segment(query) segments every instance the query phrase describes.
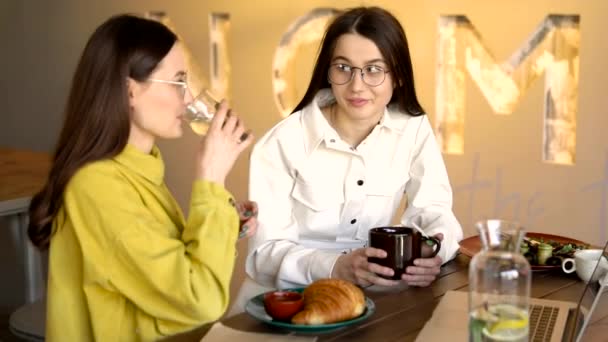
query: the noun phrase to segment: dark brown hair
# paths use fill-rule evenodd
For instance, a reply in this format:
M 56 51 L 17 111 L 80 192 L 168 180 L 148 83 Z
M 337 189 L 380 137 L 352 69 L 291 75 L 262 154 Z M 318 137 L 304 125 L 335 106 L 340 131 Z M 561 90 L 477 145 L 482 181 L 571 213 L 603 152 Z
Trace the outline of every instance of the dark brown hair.
M 358 7 L 346 11 L 337 16 L 327 28 L 307 91 L 293 112 L 301 110 L 312 101 L 319 90 L 331 86 L 328 80 L 328 72 L 337 41 L 343 34 L 355 33 L 373 41 L 377 46 L 386 61 L 396 83 L 390 103 L 398 105 L 399 109 L 414 116 L 423 115 L 424 111 L 418 101 L 415 90 L 412 66 L 408 45 L 404 30 L 397 19 L 390 12 L 378 7 Z
M 62 204 L 64 191 L 71 178 L 81 167 L 90 162 L 113 157 L 122 151 L 127 143 L 130 130 L 130 115 L 127 81 L 129 77 L 137 81 L 145 81 L 177 41 L 176 35 L 159 22 L 130 15 L 118 15 L 109 19 L 96 29 L 88 41 L 75 71 L 65 109 L 65 119 L 55 151 L 49 177 L 43 189 L 33 197 L 29 210 L 30 219 L 28 233 L 30 239 L 39 249 L 46 249 L 49 245 L 53 230 L 53 221 Z

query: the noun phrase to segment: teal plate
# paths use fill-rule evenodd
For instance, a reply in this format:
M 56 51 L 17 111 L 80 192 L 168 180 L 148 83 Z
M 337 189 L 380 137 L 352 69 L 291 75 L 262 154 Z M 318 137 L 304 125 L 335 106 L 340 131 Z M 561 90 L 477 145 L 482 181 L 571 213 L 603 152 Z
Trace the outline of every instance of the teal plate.
M 366 308 L 362 315 L 353 319 L 336 323 L 317 325 L 306 325 L 294 324 L 283 321 L 275 320 L 266 313 L 264 306 L 264 294 L 261 294 L 250 299 L 245 306 L 245 311 L 254 318 L 267 324 L 289 331 L 294 332 L 311 334 L 318 333 L 327 333 L 362 322 L 374 314 L 375 310 L 375 303 L 368 297 L 365 298 Z M 284 291 L 302 292 L 305 288 L 297 288 L 295 289 L 285 289 Z

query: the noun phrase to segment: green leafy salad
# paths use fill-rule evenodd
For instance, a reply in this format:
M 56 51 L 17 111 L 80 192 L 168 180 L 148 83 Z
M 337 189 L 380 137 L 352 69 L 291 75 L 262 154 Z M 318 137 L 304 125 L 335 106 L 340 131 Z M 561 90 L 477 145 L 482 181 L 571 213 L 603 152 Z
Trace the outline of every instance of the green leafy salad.
M 541 238 L 531 238 L 525 237 L 520 246 L 520 251 L 526 258 L 532 266 L 561 266 L 563 259 L 573 257 L 576 251 L 589 248 L 589 245 L 585 244 L 567 243 L 562 243 L 551 240 L 545 240 Z

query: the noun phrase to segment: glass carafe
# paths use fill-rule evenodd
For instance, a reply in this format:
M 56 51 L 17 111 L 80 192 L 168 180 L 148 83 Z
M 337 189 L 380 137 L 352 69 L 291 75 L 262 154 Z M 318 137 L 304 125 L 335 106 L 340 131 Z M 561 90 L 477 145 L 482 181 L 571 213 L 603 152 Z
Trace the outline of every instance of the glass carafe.
M 529 329 L 529 321 L 528 317 L 531 280 L 531 269 L 528 262 L 519 251 L 520 245 L 525 235 L 524 229 L 516 223 L 499 220 L 484 220 L 476 224 L 483 249 L 473 257 L 469 267 L 469 342 L 510 341 L 528 341 Z

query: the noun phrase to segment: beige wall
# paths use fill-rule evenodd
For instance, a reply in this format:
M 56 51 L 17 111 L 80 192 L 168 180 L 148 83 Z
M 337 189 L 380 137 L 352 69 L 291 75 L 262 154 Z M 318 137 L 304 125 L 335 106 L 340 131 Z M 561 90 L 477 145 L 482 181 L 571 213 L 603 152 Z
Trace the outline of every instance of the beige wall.
M 1 6 L 3 49 L 1 86 L 4 109 L 0 126 L 0 145 L 46 150 L 51 150 L 60 127 L 62 106 L 76 61 L 88 36 L 97 25 L 112 14 L 165 9 L 206 72 L 208 63 L 208 11 L 229 12 L 232 20 L 229 45 L 232 67 L 232 102 L 258 137 L 281 118 L 273 100 L 271 77 L 272 57 L 283 32 L 298 17 L 315 7 L 347 7 L 360 4 L 378 4 L 392 10 L 405 27 L 410 42 L 418 93 L 423 104 L 433 121 L 437 24 L 440 14 L 466 14 L 481 33 L 486 44 L 500 61 L 509 58 L 548 13 L 581 14 L 581 52 L 577 155 L 576 166 L 549 165 L 541 162 L 543 79 L 536 82 L 511 116 L 495 117 L 475 84 L 467 80 L 467 108 L 464 156 L 444 156 L 455 192 L 455 210 L 468 236 L 473 233 L 472 222 L 479 218 L 496 216 L 519 220 L 534 231 L 564 234 L 598 244 L 607 239 L 608 143 L 604 130 L 608 125 L 606 86 L 608 51 L 608 42 L 605 38 L 608 2 L 601 0 L 536 0 L 514 0 L 338 1 L 257 1 L 145 1 L 125 0 L 97 1 L 57 0 L 53 1 L 7 0 Z M 161 143 L 168 168 L 167 181 L 182 206 L 187 204 L 192 176 L 192 156 L 198 139 L 189 132 L 183 139 Z M 242 157 L 229 177 L 228 186 L 239 199 L 247 196 L 248 158 Z M 235 284 L 242 279 L 245 248 L 241 245 Z M 300 78 L 307 79 L 312 61 L 297 61 L 302 68 Z M 473 194 L 467 190 L 475 171 L 481 187 Z M 602 181 L 604 185 L 585 191 L 586 186 Z M 511 195 L 520 201 L 505 202 L 503 197 Z

